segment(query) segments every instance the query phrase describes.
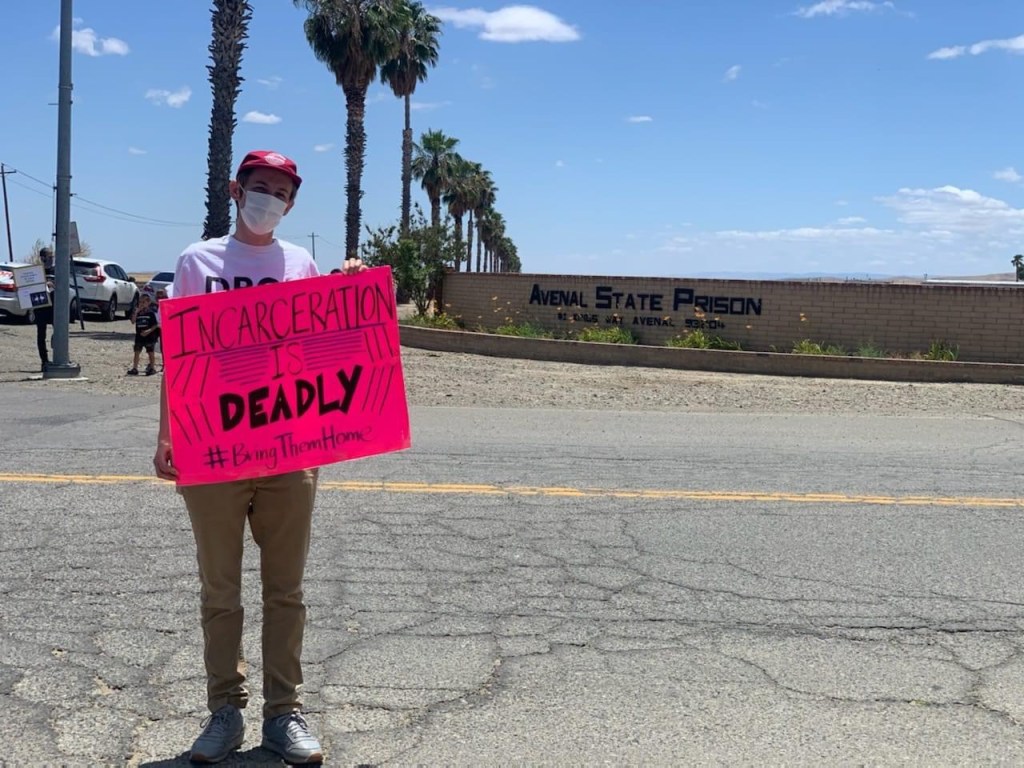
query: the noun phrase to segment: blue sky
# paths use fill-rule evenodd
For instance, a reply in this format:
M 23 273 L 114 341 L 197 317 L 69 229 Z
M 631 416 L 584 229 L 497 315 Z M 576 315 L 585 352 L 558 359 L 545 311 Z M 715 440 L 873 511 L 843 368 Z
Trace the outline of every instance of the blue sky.
M 544 0 L 540 5 L 426 4 L 444 22 L 440 62 L 414 96 L 414 130 L 439 129 L 459 139 L 461 154 L 489 168 L 499 189 L 497 201 L 527 272 L 667 276 L 787 273 L 974 275 L 1010 271 L 1009 259 L 1024 248 L 1024 159 L 1019 127 L 1024 123 L 1024 4 L 1017 0 L 720 0 L 605 2 L 590 0 Z M 129 270 L 170 269 L 182 248 L 202 233 L 210 95 L 206 74 L 210 3 L 200 0 L 173 3 L 77 0 L 74 69 L 72 216 L 96 256 L 121 261 Z M 343 257 L 345 98 L 326 69 L 311 54 L 302 31 L 304 13 L 285 0 L 255 0 L 235 137 L 236 162 L 247 149 L 276 149 L 295 158 L 305 182 L 297 205 L 277 232 L 309 248 L 314 232 L 318 262 L 331 267 Z M 0 161 L 20 172 L 6 177 L 16 260 L 52 231 L 56 144 L 59 1 L 48 0 L 0 6 L 4 110 L 0 131 Z M 378 84 L 368 97 L 363 222 L 374 227 L 398 220 L 402 103 Z M 427 208 L 426 195 L 417 186 L 413 198 Z

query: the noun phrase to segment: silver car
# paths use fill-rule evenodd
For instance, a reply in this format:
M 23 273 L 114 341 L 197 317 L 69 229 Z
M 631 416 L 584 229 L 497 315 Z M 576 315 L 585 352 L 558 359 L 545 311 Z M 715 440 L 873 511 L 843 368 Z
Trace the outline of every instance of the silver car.
M 21 309 L 18 299 L 11 266 L 25 266 L 19 263 L 0 263 L 0 316 L 29 323 L 34 322 L 34 314 L 32 309 Z M 69 316 L 71 320 L 77 320 L 77 308 L 76 299 L 72 291 L 69 309 Z
M 167 291 L 174 282 L 174 272 L 157 272 L 143 287 L 143 291 L 154 295 L 161 290 Z

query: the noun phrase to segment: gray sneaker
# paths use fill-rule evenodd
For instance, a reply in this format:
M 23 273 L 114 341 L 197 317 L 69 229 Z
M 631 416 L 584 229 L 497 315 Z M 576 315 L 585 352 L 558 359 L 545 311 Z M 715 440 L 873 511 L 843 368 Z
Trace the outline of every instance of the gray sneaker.
M 244 740 L 244 723 L 241 711 L 233 705 L 228 704 L 222 707 L 203 721 L 203 731 L 193 744 L 190 754 L 190 761 L 198 763 L 216 763 L 225 759 L 231 751 L 239 748 Z
M 262 747 L 279 755 L 287 762 L 294 764 L 321 763 L 323 759 L 321 747 L 318 741 L 311 733 L 308 724 L 300 712 L 292 712 L 264 720 Z

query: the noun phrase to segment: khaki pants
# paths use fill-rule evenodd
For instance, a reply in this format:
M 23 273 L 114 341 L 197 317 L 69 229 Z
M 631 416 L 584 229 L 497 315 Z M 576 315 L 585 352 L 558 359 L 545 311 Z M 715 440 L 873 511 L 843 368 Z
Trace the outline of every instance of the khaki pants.
M 229 703 L 243 709 L 248 702 L 242 649 L 243 609 L 241 602 L 241 576 L 245 521 L 248 517 L 253 537 L 260 549 L 263 608 L 262 645 L 264 672 L 264 717 L 271 717 L 302 708 L 298 693 L 302 682 L 301 653 L 305 621 L 302 582 L 308 550 L 318 470 L 308 470 L 263 478 L 181 488 L 191 521 L 196 543 L 201 587 L 201 620 L 204 636 L 204 658 L 207 675 L 208 708 L 212 712 Z

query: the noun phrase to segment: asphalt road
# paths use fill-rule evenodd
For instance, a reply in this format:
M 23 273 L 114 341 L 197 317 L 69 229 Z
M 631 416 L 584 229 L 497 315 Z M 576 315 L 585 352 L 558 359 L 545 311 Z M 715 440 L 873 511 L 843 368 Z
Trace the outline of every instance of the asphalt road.
M 980 765 L 1024 763 L 1024 604 L 1020 563 L 1024 545 L 1024 501 L 1019 479 L 1024 421 L 1010 418 L 658 414 L 414 408 L 412 450 L 328 468 L 323 471 L 307 585 L 306 699 L 332 765 Z M 187 518 L 174 488 L 148 479 L 157 412 L 153 402 L 76 395 L 73 384 L 0 387 L 0 756 L 12 764 L 180 764 L 205 712 L 194 554 Z M 227 764 L 275 764 L 258 746 L 258 720 L 248 742 Z M 258 610 L 249 610 L 246 640 L 253 680 L 259 681 Z M 246 605 L 258 607 L 258 559 L 250 545 L 246 562 Z

